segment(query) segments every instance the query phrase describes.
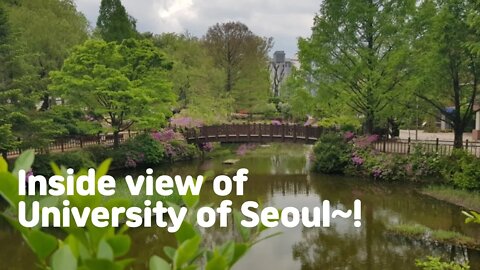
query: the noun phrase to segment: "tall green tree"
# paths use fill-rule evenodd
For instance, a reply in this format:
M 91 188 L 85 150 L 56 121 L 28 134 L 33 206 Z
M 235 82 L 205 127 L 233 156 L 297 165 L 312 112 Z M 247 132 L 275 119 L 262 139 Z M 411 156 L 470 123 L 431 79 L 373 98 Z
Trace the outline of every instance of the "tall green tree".
M 322 2 L 320 12 L 315 18 L 311 37 L 299 40 L 299 54 L 302 67 L 309 75 L 307 79 L 317 84 L 315 91 L 323 102 L 322 106 L 337 104 L 343 111 L 345 104 L 364 121 L 364 131 L 371 134 L 377 125 L 386 118 L 385 109 L 396 104 L 395 99 L 404 94 L 400 91 L 402 83 L 408 78 L 408 71 L 405 66 L 408 53 L 408 35 L 405 31 L 410 22 L 415 6 L 415 0 L 326 0 Z
M 5 158 L 7 152 L 17 147 L 22 149 L 34 147 L 41 148 L 49 144 L 53 137 L 63 132 L 62 127 L 54 125 L 48 114 L 37 111 L 37 105 L 39 100 L 39 93 L 35 91 L 35 86 L 38 81 L 37 70 L 30 60 L 34 57 L 28 50 L 20 37 L 21 33 L 15 32 L 11 26 L 9 18 L 5 9 L 0 4 L 0 27 L 2 33 L 0 39 L 0 151 Z
M 119 143 L 119 133 L 133 127 L 142 128 L 158 128 L 165 124 L 167 119 L 171 116 L 171 110 L 175 101 L 175 96 L 172 90 L 171 84 L 167 79 L 166 71 L 171 69 L 171 64 L 150 40 L 143 40 L 127 39 L 120 44 L 113 42 L 108 43 L 101 40 L 89 40 L 81 46 L 76 47 L 65 62 L 61 71 L 52 72 L 52 82 L 51 89 L 56 93 L 64 98 L 68 106 L 77 106 L 93 115 L 99 115 L 101 123 L 107 124 L 114 135 L 114 142 L 115 148 Z
M 50 82 L 48 75 L 50 71 L 56 70 L 60 69 L 70 50 L 76 45 L 83 43 L 88 38 L 88 23 L 85 17 L 81 13 L 77 11 L 76 6 L 73 0 L 19 0 L 9 5 L 10 21 L 13 32 L 17 33 L 17 38 L 29 55 L 29 60 L 35 69 L 37 78 L 30 83 L 30 87 L 37 92 L 41 94 L 42 102 L 41 110 L 48 110 L 52 101 L 52 97 L 48 94 L 47 86 Z
M 153 36 L 152 38 L 156 46 L 163 50 L 173 62 L 173 68 L 169 73 L 169 77 L 173 83 L 173 87 L 178 99 L 176 111 L 180 113 L 181 116 L 185 116 L 203 120 L 204 123 L 211 124 L 225 121 L 232 111 L 232 104 L 231 99 L 224 91 L 224 77 L 221 69 L 215 66 L 213 59 L 204 45 L 201 40 L 188 34 L 165 33 L 160 35 Z
M 210 27 L 205 35 L 204 40 L 210 54 L 214 61 L 215 65 L 223 71 L 225 78 L 224 88 L 225 92 L 230 93 L 235 100 L 237 109 L 254 109 L 254 107 L 264 106 L 268 100 L 270 87 L 268 65 L 268 52 L 271 48 L 273 39 L 260 37 L 254 34 L 245 24 L 238 22 L 227 22 L 229 23 L 218 24 Z
M 413 59 L 412 69 L 415 74 L 412 87 L 414 93 L 427 108 L 434 108 L 437 112 L 437 119 L 442 115 L 444 120 L 452 126 L 455 135 L 454 142 L 455 147 L 462 148 L 463 134 L 467 126 L 472 122 L 475 100 L 478 94 L 478 86 L 480 79 L 480 55 L 473 52 L 471 44 L 480 44 L 480 37 L 476 28 L 469 25 L 469 15 L 477 12 L 474 2 L 467 0 L 452 0 L 438 1 L 424 1 L 419 8 L 416 18 L 416 36 L 413 44 L 415 51 Z
M 134 38 L 138 36 L 136 29 L 136 20 L 128 14 L 124 6 L 122 5 L 121 0 L 102 0 L 101 2 L 99 14 L 97 21 L 97 30 L 100 35 L 104 40 L 109 42 L 114 41 L 121 42 L 125 39 Z

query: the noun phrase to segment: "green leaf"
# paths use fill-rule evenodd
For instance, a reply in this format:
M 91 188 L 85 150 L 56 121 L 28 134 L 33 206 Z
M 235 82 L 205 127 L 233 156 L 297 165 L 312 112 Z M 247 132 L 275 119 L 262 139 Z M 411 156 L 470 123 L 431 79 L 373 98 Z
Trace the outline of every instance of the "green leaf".
M 35 155 L 34 150 L 30 149 L 30 150 L 25 151 L 16 159 L 14 169 L 12 173 L 12 174 L 16 176 L 20 170 L 22 170 L 29 171 L 34 161 L 34 157 Z
M 186 194 L 182 196 L 182 199 L 185 204 L 188 208 L 193 208 L 198 204 L 199 200 L 199 195 L 193 195 L 190 190 L 186 193 Z
M 2 195 L 14 209 L 16 209 L 20 201 L 24 200 L 24 196 L 20 196 L 19 194 L 18 185 L 18 179 L 11 174 L 7 172 L 0 172 L 0 195 Z
M 25 237 L 28 244 L 34 253 L 42 260 L 44 260 L 50 255 L 54 252 L 57 247 L 58 243 L 57 238 L 53 236 L 43 232 L 39 230 L 31 230 Z
M 97 255 L 97 258 L 100 259 L 104 259 L 109 261 L 113 261 L 114 259 L 114 253 L 111 246 L 104 240 L 101 240 L 99 244 Z
M 7 161 L 2 158 L 4 157 L 0 157 L 0 172 L 8 172 L 8 165 Z
M 114 263 L 115 267 L 115 270 L 122 269 L 122 270 L 126 268 L 128 266 L 134 263 L 136 259 L 128 258 L 127 259 L 119 260 Z
M 173 261 L 176 251 L 177 250 L 173 248 L 168 246 L 166 246 L 163 248 L 164 252 L 169 259 Z
M 175 253 L 174 262 L 177 267 L 180 267 L 187 262 L 195 257 L 199 248 L 200 243 L 201 241 L 201 237 L 199 236 L 194 237 L 194 238 L 187 240 L 180 245 Z
M 52 256 L 52 270 L 76 270 L 77 268 L 77 261 L 69 247 L 70 246 L 65 245 L 56 251 Z
M 111 237 L 107 239 L 108 244 L 110 245 L 113 251 L 114 256 L 116 257 L 120 257 L 126 255 L 130 249 L 131 244 L 131 240 L 129 236 L 127 235 L 116 235 L 113 237 Z
M 105 175 L 107 175 L 108 172 L 112 161 L 112 159 L 107 159 L 101 163 L 98 167 L 96 171 L 96 174 L 97 180 L 101 177 Z
M 235 245 L 235 249 L 233 258 L 231 262 L 230 261 L 230 266 L 232 266 L 240 259 L 244 256 L 249 249 L 251 247 L 247 244 L 243 243 L 236 243 Z
M 170 270 L 171 268 L 170 264 L 163 259 L 157 256 L 153 256 L 150 258 L 149 265 L 149 270 Z
M 85 262 L 86 266 L 87 264 L 88 270 L 117 270 L 114 263 L 112 261 L 105 259 L 90 259 Z
M 50 162 L 50 165 L 54 174 L 56 175 L 63 176 L 64 174 L 64 173 L 56 163 L 52 162 Z
M 249 228 L 246 228 L 240 224 L 243 218 L 241 213 L 237 210 L 234 210 L 233 213 L 234 221 L 236 226 L 239 230 L 240 234 L 242 238 L 245 242 L 249 241 L 251 234 L 251 232 Z
M 208 261 L 206 265 L 205 270 L 224 270 L 228 269 L 228 264 L 226 260 L 223 256 L 219 254 L 215 254 L 212 259 Z
M 177 232 L 176 231 L 175 236 L 178 242 L 181 243 L 196 236 L 197 234 L 194 227 L 189 223 L 185 221 L 184 221 Z
M 267 236 L 259 239 L 253 242 L 252 245 L 254 245 L 262 241 L 275 237 L 282 234 L 282 232 L 276 232 L 278 233 L 274 233 Z
M 228 264 L 229 264 L 233 261 L 235 253 L 235 242 L 233 241 L 229 241 L 222 247 L 221 252 L 222 250 L 221 254 L 225 259 L 227 263 Z

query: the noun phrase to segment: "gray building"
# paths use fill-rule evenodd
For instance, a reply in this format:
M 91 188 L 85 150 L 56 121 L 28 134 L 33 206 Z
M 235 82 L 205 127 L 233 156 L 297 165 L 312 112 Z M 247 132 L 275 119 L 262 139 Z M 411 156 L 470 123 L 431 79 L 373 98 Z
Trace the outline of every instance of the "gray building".
M 281 86 L 286 80 L 290 76 L 294 69 L 297 69 L 301 66 L 297 58 L 286 58 L 286 55 L 284 51 L 275 51 L 269 65 L 270 70 L 271 86 L 272 92 L 274 97 L 280 96 L 280 92 Z

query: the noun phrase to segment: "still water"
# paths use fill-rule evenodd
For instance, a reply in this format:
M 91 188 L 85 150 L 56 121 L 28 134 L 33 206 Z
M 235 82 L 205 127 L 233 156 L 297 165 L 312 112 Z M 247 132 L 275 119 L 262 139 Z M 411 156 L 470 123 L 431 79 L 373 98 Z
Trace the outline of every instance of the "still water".
M 362 200 L 362 228 L 353 227 L 353 219 L 332 219 L 330 228 L 305 228 L 301 226 L 291 229 L 280 227 L 268 231 L 268 233 L 283 232 L 279 236 L 269 239 L 258 244 L 236 265 L 235 270 L 275 269 L 282 270 L 347 269 L 416 269 L 414 265 L 415 259 L 430 256 L 438 256 L 459 261 L 469 261 L 472 269 L 480 269 L 480 253 L 476 251 L 440 245 L 389 235 L 385 228 L 390 224 L 421 224 L 430 228 L 457 231 L 479 239 L 480 231 L 478 225 L 464 224 L 460 208 L 417 193 L 414 186 L 382 183 L 346 177 L 323 176 L 309 171 L 308 147 L 297 145 L 274 145 L 269 147 L 260 147 L 241 157 L 239 162 L 234 165 L 225 165 L 221 163 L 231 155 L 155 169 L 158 174 L 183 175 L 195 175 L 212 169 L 217 174 L 234 171 L 239 168 L 246 168 L 250 169 L 249 180 L 245 184 L 245 195 L 220 198 L 212 192 L 211 183 L 205 183 L 202 189 L 202 203 L 216 206 L 224 199 L 232 199 L 234 207 L 240 207 L 243 202 L 251 200 L 262 202 L 263 206 L 273 206 L 280 208 L 291 206 L 299 208 L 321 206 L 322 200 L 330 200 L 333 209 L 350 209 L 355 199 Z M 20 237 L 0 221 L 0 270 L 27 270 L 34 269 L 35 259 Z M 149 257 L 155 254 L 163 256 L 164 245 L 174 246 L 174 237 L 163 229 L 155 228 L 143 228 L 129 231 L 133 241 L 131 255 L 139 259 L 133 269 L 148 269 L 143 262 L 147 262 Z M 205 238 L 208 246 L 238 237 L 233 225 L 226 229 L 210 229 L 205 231 Z

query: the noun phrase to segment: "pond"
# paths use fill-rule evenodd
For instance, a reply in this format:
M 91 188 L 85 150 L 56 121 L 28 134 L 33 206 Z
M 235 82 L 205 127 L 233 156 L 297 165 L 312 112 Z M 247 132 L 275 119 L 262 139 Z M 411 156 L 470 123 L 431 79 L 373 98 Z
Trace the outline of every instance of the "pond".
M 280 208 L 291 206 L 299 208 L 320 206 L 323 200 L 329 200 L 334 208 L 341 209 L 352 206 L 355 199 L 362 200 L 362 228 L 354 228 L 352 219 L 332 219 L 330 228 L 305 228 L 301 226 L 291 229 L 280 227 L 267 231 L 271 233 L 279 231 L 283 234 L 257 244 L 236 266 L 235 270 L 248 269 L 308 270 L 319 269 L 416 269 L 414 265 L 415 259 L 433 255 L 460 261 L 469 261 L 472 269 L 480 269 L 480 252 L 446 245 L 442 245 L 391 235 L 386 232 L 386 228 L 393 224 L 420 224 L 433 229 L 452 230 L 479 239 L 480 229 L 479 225 L 464 224 L 464 218 L 461 214 L 461 208 L 417 193 L 413 185 L 377 182 L 347 177 L 326 176 L 313 173 L 309 170 L 309 149 L 306 145 L 280 145 L 261 146 L 241 157 L 239 162 L 233 165 L 224 165 L 222 161 L 233 156 L 225 156 L 155 169 L 158 174 L 195 175 L 212 169 L 217 174 L 242 168 L 250 169 L 249 180 L 245 184 L 245 196 L 234 196 L 220 198 L 214 194 L 209 187 L 210 183 L 206 183 L 202 190 L 202 203 L 218 205 L 224 199 L 232 199 L 234 207 L 240 207 L 244 201 L 253 200 L 260 201 L 265 206 L 273 206 Z M 155 228 L 143 228 L 129 231 L 133 239 L 132 256 L 139 258 L 133 269 L 147 269 L 145 264 L 150 256 L 154 254 L 163 256 L 163 247 L 167 245 L 174 246 L 175 240 L 165 229 Z M 0 269 L 30 270 L 35 263 L 35 259 L 18 234 L 14 233 L 8 226 L 0 222 Z M 220 243 L 238 236 L 232 225 L 227 229 L 206 229 L 205 236 L 208 244 Z

